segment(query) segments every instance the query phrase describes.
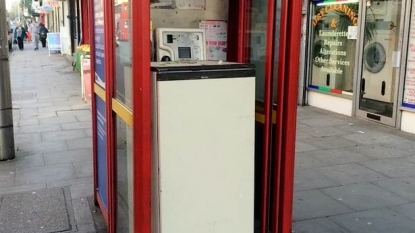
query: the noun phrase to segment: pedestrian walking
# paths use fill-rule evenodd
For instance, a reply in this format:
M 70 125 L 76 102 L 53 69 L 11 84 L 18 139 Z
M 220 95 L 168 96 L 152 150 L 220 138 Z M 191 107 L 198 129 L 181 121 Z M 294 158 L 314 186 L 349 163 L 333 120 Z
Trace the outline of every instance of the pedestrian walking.
M 8 46 L 9 52 L 12 52 L 13 34 L 13 29 L 9 29 L 8 32 Z
M 46 28 L 44 24 L 40 23 L 39 33 L 40 37 L 40 40 L 42 44 L 42 47 L 45 48 L 46 46 L 47 33 L 49 32 L 47 28 Z
M 20 22 L 18 25 L 19 26 L 15 28 L 15 38 L 17 38 L 17 41 L 19 49 L 22 50 L 24 49 L 24 45 L 23 42 L 25 38 L 26 34 L 26 31 L 24 27 L 23 28 Z
M 32 36 L 32 38 L 34 45 L 34 50 L 38 50 L 39 41 L 40 37 L 39 32 L 40 26 L 39 22 L 37 22 L 36 18 L 33 18 L 32 22 L 30 26 L 30 30 L 29 30 Z

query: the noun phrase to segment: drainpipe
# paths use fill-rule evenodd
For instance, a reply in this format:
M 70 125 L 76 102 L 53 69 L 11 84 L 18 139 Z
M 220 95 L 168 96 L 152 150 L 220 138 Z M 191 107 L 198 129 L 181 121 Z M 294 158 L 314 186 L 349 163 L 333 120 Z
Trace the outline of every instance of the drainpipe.
M 6 25 L 7 21 L 6 12 L 6 6 L 5 1 L 0 1 L 0 69 L 0 161 L 10 160 L 15 158 L 14 134 L 13 127 L 13 113 L 12 109 L 11 86 L 10 77 L 8 37 L 8 33 L 9 25 Z

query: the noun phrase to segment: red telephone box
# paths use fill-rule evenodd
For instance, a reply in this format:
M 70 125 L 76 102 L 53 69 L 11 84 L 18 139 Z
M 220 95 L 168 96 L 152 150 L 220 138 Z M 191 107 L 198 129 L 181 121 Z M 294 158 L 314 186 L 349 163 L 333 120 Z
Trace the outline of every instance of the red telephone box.
M 110 1 L 94 0 L 90 7 L 91 23 L 91 56 L 93 92 L 92 101 L 94 132 L 94 177 L 95 199 L 103 213 L 110 232 L 129 232 L 152 233 L 154 216 L 152 210 L 153 155 L 152 114 L 152 83 L 150 67 L 154 52 L 154 42 L 151 37 L 151 30 L 160 27 L 178 27 L 185 28 L 196 27 L 198 20 L 219 20 L 227 22 L 227 35 L 226 52 L 227 61 L 255 64 L 256 68 L 255 159 L 255 220 L 257 227 L 251 232 L 261 232 L 286 233 L 291 232 L 295 144 L 297 93 L 297 87 L 299 67 L 301 14 L 301 1 L 275 0 L 236 0 L 222 1 L 216 5 L 211 1 L 195 1 L 191 4 L 180 4 L 181 1 L 162 0 L 132 1 Z M 120 13 L 117 7 L 121 4 L 128 11 L 129 19 L 122 19 L 127 25 L 120 25 Z M 124 30 L 122 38 L 116 35 Z

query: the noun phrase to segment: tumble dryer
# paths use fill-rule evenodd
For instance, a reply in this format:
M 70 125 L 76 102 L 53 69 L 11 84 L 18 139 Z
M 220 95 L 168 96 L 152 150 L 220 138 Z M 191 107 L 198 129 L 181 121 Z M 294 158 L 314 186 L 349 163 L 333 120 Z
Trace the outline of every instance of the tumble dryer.
M 362 87 L 363 95 L 364 98 L 389 103 L 393 103 L 394 95 L 395 78 L 394 69 L 396 66 L 397 52 L 398 45 L 396 37 L 397 37 L 397 25 L 399 19 L 397 15 L 392 15 L 394 5 L 392 1 L 377 1 L 380 3 L 373 2 L 371 7 L 373 12 L 374 31 L 371 40 L 367 41 L 363 53 Z

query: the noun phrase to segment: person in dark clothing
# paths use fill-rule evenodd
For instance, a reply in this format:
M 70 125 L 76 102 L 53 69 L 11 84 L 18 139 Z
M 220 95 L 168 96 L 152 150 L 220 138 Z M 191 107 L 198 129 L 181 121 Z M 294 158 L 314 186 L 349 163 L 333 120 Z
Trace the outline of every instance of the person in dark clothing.
M 8 32 L 8 44 L 9 52 L 12 52 L 13 48 L 12 50 L 13 36 L 13 29 L 10 29 Z
M 17 38 L 19 49 L 22 50 L 24 49 L 24 45 L 23 42 L 26 36 L 26 31 L 24 27 L 23 28 L 21 24 L 19 24 L 17 28 L 16 26 L 15 33 L 15 38 Z
M 41 23 L 40 26 L 39 30 L 40 40 L 42 44 L 42 47 L 45 48 L 46 46 L 47 33 L 49 32 L 47 28 L 44 26 L 45 25 Z

